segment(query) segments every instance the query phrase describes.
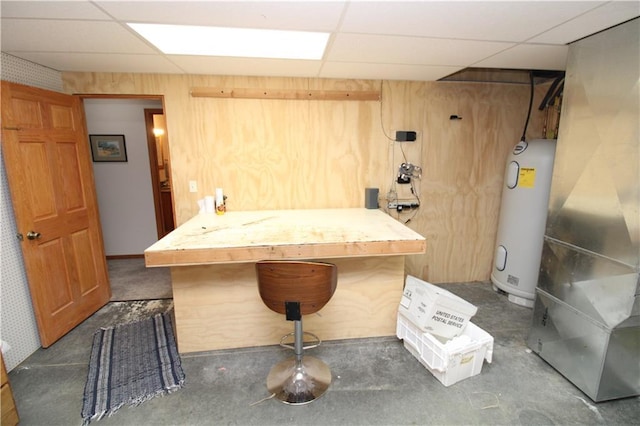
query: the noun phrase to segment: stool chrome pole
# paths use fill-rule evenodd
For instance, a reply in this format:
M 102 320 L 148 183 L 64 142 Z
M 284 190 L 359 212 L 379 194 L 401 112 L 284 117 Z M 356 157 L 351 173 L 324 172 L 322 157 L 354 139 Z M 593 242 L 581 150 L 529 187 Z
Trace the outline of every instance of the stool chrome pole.
M 330 385 L 332 378 L 330 369 L 324 362 L 317 358 L 303 354 L 303 342 L 302 321 L 295 321 L 295 339 L 294 346 L 295 356 L 276 364 L 271 370 L 267 378 L 267 388 L 270 393 L 275 394 L 275 398 L 285 403 L 299 405 L 311 402 L 323 395 Z

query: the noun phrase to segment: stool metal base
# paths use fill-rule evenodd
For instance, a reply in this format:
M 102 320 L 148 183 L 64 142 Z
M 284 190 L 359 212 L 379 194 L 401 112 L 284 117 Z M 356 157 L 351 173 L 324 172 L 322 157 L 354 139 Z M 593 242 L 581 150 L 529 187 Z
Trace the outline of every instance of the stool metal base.
M 313 401 L 323 395 L 328 388 L 331 382 L 331 372 L 328 366 L 322 361 L 317 358 L 310 356 L 302 356 L 302 360 L 298 361 L 297 357 L 293 357 L 276 364 L 271 370 L 267 378 L 267 388 L 270 393 L 275 394 L 275 398 L 284 403 L 295 405 L 306 404 Z

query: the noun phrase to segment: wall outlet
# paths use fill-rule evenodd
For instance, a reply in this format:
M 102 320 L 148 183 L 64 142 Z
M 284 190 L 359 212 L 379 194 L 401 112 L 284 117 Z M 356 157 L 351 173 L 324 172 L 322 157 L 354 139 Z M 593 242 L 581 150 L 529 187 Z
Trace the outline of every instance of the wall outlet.
M 190 180 L 189 183 L 189 192 L 194 193 L 198 191 L 197 184 L 198 183 L 194 180 Z

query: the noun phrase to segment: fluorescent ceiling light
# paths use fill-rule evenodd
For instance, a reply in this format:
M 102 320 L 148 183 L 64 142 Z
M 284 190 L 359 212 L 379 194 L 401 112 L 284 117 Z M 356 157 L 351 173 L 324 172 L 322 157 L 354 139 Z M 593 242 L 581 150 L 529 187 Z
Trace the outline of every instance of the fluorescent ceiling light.
M 301 59 L 318 60 L 322 58 L 330 33 L 290 31 L 234 28 L 172 25 L 128 23 L 130 27 L 166 54 L 244 57 L 274 58 L 283 59 Z

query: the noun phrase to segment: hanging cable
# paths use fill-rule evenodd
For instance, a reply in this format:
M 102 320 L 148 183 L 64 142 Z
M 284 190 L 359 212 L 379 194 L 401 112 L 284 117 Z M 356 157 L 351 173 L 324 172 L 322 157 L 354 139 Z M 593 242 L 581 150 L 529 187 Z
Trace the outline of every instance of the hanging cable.
M 382 132 L 386 139 L 395 142 L 395 138 L 390 137 L 386 132 L 385 127 L 384 129 L 383 110 L 383 86 L 384 80 L 380 80 L 380 123 Z
M 383 95 L 384 93 L 384 80 L 380 80 L 380 124 L 382 132 L 385 138 L 395 143 L 395 139 L 389 136 L 386 132 L 384 125 L 384 119 L 383 115 L 384 101 L 385 99 Z M 386 197 L 387 203 L 385 203 L 385 210 L 389 213 L 387 207 L 390 202 L 397 202 L 397 191 L 395 174 L 392 173 L 391 178 L 391 183 L 388 191 Z M 394 144 L 391 144 L 391 164 L 392 170 L 395 166 L 395 148 Z
M 531 113 L 533 101 L 534 93 L 534 75 L 532 71 L 529 72 L 530 80 L 530 98 L 528 111 L 526 120 L 524 128 L 521 139 L 524 142 L 526 139 L 526 133 Z

